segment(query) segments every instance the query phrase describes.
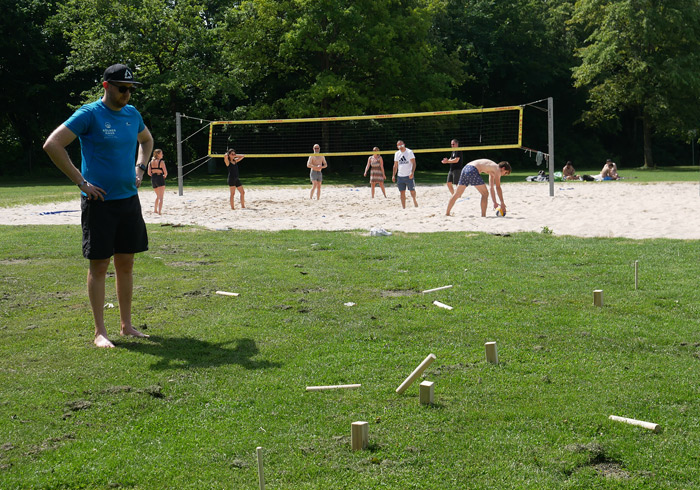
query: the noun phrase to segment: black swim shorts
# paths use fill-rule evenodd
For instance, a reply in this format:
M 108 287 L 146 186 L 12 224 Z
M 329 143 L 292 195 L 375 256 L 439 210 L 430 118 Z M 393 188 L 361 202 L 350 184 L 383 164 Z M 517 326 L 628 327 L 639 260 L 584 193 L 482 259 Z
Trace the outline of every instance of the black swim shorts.
M 141 207 L 138 194 L 129 198 L 105 201 L 92 199 L 88 200 L 86 196 L 81 197 L 81 220 L 83 235 L 83 254 L 85 258 L 98 260 L 110 258 L 117 253 L 131 254 L 148 250 L 148 240 L 146 227 L 142 214 Z

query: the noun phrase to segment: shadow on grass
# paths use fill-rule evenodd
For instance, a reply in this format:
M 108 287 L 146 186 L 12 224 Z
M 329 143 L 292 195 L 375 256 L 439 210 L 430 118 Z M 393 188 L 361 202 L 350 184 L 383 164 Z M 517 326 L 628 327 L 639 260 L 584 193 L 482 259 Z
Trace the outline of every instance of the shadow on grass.
M 161 359 L 149 367 L 153 370 L 159 370 L 198 367 L 207 367 L 233 364 L 237 364 L 246 369 L 263 369 L 281 367 L 280 363 L 261 360 L 254 360 L 253 357 L 259 354 L 259 350 L 254 340 L 245 338 L 216 343 L 212 343 L 198 339 L 183 337 L 166 337 L 152 336 L 146 341 L 127 343 L 120 346 L 132 351 L 151 355 Z M 226 347 L 233 344 L 233 347 Z

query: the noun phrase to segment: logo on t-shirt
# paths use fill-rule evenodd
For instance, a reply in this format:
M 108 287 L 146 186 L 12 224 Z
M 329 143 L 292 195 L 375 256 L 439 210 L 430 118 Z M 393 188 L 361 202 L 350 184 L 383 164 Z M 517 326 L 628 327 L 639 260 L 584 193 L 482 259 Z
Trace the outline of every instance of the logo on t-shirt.
M 111 139 L 116 138 L 116 129 L 112 128 L 111 124 L 108 120 L 104 123 L 104 127 L 102 131 L 103 132 L 103 136 L 107 139 Z

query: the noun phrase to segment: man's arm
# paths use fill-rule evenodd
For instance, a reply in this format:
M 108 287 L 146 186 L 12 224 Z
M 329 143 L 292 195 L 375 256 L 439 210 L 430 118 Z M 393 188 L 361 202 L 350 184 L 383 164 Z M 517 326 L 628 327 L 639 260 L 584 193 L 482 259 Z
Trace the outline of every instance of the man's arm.
M 492 198 L 494 202 L 494 207 L 498 207 L 499 203 L 505 213 L 506 207 L 503 197 L 502 191 L 500 183 L 500 176 L 498 173 L 497 175 L 489 174 L 489 181 Z M 497 192 L 498 198 L 497 200 L 496 194 Z M 495 192 L 493 191 L 495 186 Z
M 44 143 L 43 148 L 55 165 L 90 198 L 100 199 L 104 200 L 105 191 L 98 187 L 92 185 L 86 181 L 81 173 L 72 162 L 66 150 L 67 146 L 76 139 L 77 136 L 63 124 L 56 128 Z
M 409 178 L 412 179 L 414 178 L 414 175 L 416 167 L 416 162 L 415 158 L 412 158 L 411 161 L 412 166 L 412 170 L 410 175 Z
M 460 157 L 451 158 L 447 158 L 447 157 L 442 159 L 442 163 L 445 164 L 455 164 L 459 162 L 460 161 Z
M 139 144 L 136 166 L 136 186 L 139 187 L 142 180 L 148 159 L 152 152 L 154 142 L 151 134 L 147 127 L 144 128 L 137 136 L 137 140 Z
M 322 156 L 322 163 L 321 168 L 324 169 L 322 168 L 327 168 L 327 163 L 324 156 L 323 158 Z
M 395 181 L 397 172 L 398 170 L 398 161 L 395 160 L 394 162 L 393 169 L 392 177 L 392 181 Z

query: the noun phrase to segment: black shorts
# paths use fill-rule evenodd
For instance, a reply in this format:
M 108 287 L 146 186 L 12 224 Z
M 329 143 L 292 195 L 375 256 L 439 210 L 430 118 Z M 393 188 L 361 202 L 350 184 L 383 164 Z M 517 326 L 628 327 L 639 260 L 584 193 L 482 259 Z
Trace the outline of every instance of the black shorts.
M 129 198 L 105 201 L 91 199 L 89 201 L 85 195 L 81 197 L 81 220 L 83 235 L 83 254 L 85 258 L 97 260 L 109 258 L 118 253 L 131 254 L 148 250 L 148 240 L 146 227 L 143 218 L 139 199 L 137 194 Z
M 165 185 L 165 179 L 163 175 L 164 174 L 152 174 L 151 177 L 152 186 L 154 189 L 160 187 L 164 187 Z
M 451 183 L 454 185 L 458 185 L 462 169 L 451 169 L 448 174 L 447 179 L 447 183 Z
M 238 177 L 229 176 L 227 181 L 230 188 L 231 187 L 240 187 L 243 185 Z

